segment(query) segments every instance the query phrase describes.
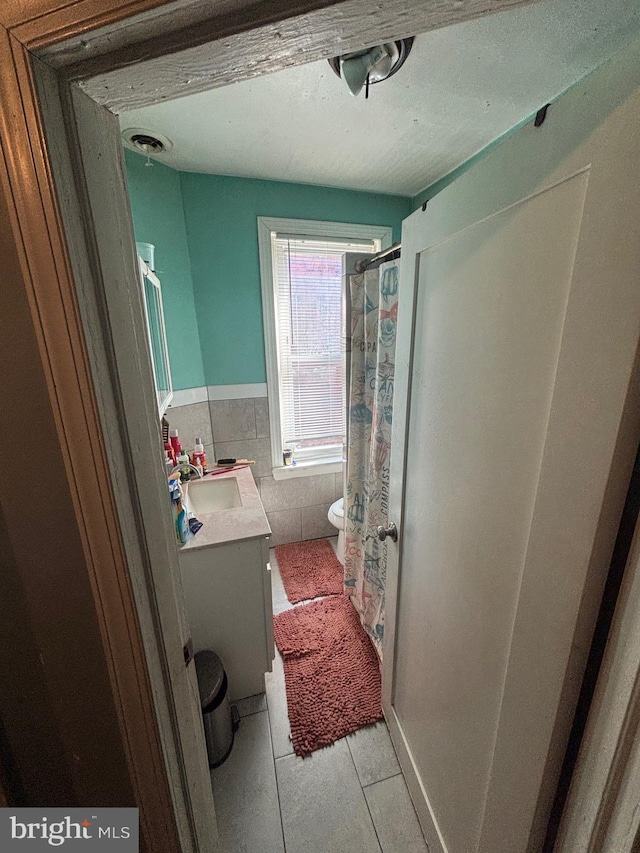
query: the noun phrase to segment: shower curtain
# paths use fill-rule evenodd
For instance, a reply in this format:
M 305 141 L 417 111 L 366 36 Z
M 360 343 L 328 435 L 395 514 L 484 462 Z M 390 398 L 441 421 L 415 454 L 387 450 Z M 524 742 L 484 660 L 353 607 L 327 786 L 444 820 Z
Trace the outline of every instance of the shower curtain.
M 380 657 L 382 653 L 386 567 L 388 543 L 377 540 L 376 526 L 388 524 L 388 505 L 397 312 L 398 308 L 398 261 L 390 261 L 373 270 L 350 276 L 351 328 L 350 376 L 348 410 L 347 470 L 345 494 L 345 593 L 350 596 Z

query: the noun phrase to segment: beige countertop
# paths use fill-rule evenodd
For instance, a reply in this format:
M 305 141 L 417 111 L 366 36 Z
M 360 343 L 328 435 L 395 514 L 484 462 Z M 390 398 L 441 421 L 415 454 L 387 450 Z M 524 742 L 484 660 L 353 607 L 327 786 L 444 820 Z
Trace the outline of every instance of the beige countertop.
M 191 535 L 185 545 L 180 547 L 182 552 L 251 539 L 265 538 L 271 535 L 271 531 L 250 466 L 222 473 L 204 475 L 204 481 L 210 478 L 217 480 L 232 478 L 236 479 L 240 496 L 241 506 L 209 513 L 202 513 L 195 515 L 203 525 L 196 535 Z

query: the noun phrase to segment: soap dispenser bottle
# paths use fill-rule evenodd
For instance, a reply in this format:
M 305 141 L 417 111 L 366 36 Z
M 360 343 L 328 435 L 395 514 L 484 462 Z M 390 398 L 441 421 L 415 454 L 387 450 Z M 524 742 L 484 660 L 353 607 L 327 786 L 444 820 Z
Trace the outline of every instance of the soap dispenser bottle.
M 189 466 L 189 456 L 183 449 L 177 459 L 177 465 L 180 466 L 180 478 L 182 482 L 188 482 L 191 477 L 191 470 Z

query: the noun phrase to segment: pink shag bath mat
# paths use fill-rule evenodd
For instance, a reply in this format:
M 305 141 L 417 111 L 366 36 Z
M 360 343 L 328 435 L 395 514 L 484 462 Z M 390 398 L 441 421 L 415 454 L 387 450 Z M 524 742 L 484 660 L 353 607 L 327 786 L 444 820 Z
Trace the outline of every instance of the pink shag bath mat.
M 341 594 L 284 611 L 274 617 L 274 634 L 277 645 L 284 658 L 285 681 L 292 741 L 296 755 L 305 756 L 363 727 L 382 719 L 381 696 L 381 681 L 378 657 L 350 600 Z
M 326 595 L 341 594 L 343 590 L 344 570 L 328 540 L 318 539 L 282 545 L 275 548 L 280 573 L 288 599 L 292 604 Z

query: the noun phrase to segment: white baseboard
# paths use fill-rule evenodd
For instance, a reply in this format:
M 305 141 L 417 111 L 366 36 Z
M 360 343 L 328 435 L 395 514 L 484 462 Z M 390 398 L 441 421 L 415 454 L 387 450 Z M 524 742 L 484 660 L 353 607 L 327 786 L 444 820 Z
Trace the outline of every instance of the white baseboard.
M 384 708 L 384 714 L 389 730 L 392 742 L 397 754 L 399 762 L 427 844 L 429 853 L 448 853 L 448 850 L 439 830 L 437 823 L 419 774 L 410 748 L 394 708 L 392 707 Z
M 175 408 L 203 402 L 248 398 L 254 398 L 267 397 L 267 383 L 257 383 L 255 384 L 223 385 L 217 386 L 203 386 L 177 390 L 173 390 L 173 397 L 169 408 Z
M 191 388 L 178 390 L 174 390 L 172 401 L 169 408 L 174 408 L 208 401 L 208 394 L 205 386 Z

